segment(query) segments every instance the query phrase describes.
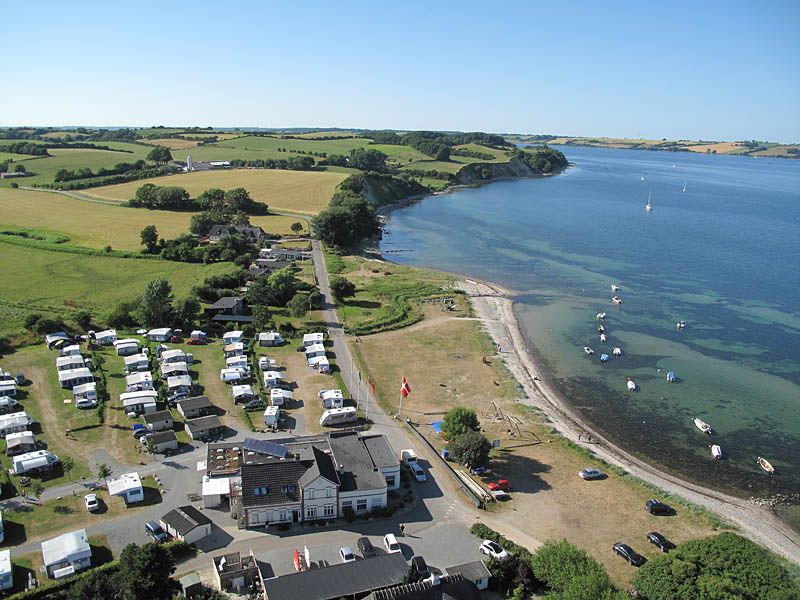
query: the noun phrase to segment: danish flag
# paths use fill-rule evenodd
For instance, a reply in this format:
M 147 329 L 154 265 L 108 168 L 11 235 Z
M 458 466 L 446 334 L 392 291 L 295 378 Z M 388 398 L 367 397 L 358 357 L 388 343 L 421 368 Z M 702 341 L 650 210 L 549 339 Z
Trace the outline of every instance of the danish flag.
M 401 391 L 400 392 L 403 398 L 407 397 L 411 392 L 411 391 L 410 387 L 405 377 L 403 375 L 401 387 Z

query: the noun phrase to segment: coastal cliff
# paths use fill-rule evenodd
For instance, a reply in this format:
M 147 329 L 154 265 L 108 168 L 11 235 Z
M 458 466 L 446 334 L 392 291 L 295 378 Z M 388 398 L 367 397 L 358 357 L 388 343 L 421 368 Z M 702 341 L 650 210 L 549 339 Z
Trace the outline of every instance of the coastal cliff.
M 466 185 L 489 181 L 495 179 L 504 179 L 530 177 L 536 174 L 536 171 L 519 158 L 515 157 L 506 163 L 476 163 L 468 164 L 461 168 L 456 175 L 456 183 L 460 185 Z

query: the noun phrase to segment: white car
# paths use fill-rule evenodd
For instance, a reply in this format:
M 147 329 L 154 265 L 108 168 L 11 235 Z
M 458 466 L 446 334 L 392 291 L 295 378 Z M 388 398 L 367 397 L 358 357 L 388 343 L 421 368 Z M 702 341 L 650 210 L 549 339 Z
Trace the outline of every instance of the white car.
M 343 563 L 347 563 L 356 562 L 356 557 L 350 547 L 341 547 L 339 550 L 339 555 Z
M 409 468 L 414 476 L 417 482 L 426 482 L 427 478 L 425 471 L 415 462 L 411 462 L 413 463 L 409 463 Z
M 93 399 L 87 399 L 83 398 L 85 399 L 80 399 L 75 402 L 75 407 L 79 409 L 88 409 L 95 408 L 98 404 L 97 400 Z
M 481 553 L 498 560 L 505 560 L 511 555 L 496 543 L 490 540 L 484 540 L 479 547 Z
M 383 539 L 384 547 L 387 553 L 391 554 L 396 553 L 402 553 L 402 549 L 396 538 L 394 534 L 390 533 L 385 535 Z
M 84 497 L 85 508 L 86 506 L 87 511 L 92 512 L 99 510 L 100 506 L 97 494 L 92 493 L 88 494 Z

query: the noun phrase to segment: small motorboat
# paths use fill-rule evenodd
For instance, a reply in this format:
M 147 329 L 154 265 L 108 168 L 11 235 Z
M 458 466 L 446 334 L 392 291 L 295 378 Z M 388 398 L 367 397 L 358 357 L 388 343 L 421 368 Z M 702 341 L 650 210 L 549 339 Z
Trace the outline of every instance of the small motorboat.
M 711 446 L 711 452 L 714 459 L 718 460 L 722 458 L 722 450 L 720 446 L 715 444 Z
M 770 474 L 774 474 L 775 470 L 774 468 L 768 460 L 762 457 L 758 457 L 757 460 L 758 465 L 766 472 Z
M 680 322 L 679 320 L 676 324 L 677 329 L 681 330 L 685 328 L 686 324 L 686 322 L 682 320 Z
M 597 329 L 599 333 L 604 333 L 605 329 L 603 325 L 602 324 L 598 324 L 598 328 Z
M 606 313 L 604 312 L 599 312 L 601 313 L 597 313 L 596 317 L 598 320 L 602 320 L 605 319 L 606 315 Z
M 622 304 L 623 302 L 623 301 L 619 296 L 616 296 L 612 297 L 612 302 L 616 304 Z
M 627 389 L 630 391 L 635 391 L 637 387 L 635 383 L 632 379 L 631 377 L 627 377 L 626 381 Z
M 600 336 L 600 342 L 602 343 L 606 343 L 607 341 L 606 335 L 603 333 L 601 333 Z
M 615 347 L 612 352 L 614 356 L 621 356 L 622 354 L 622 349 L 618 347 Z
M 584 347 L 583 349 L 586 354 L 588 355 L 592 355 L 594 354 L 594 350 L 589 347 Z
M 615 292 L 620 291 L 620 286 L 616 284 L 611 284 L 611 286 L 610 287 L 612 292 Z
M 706 434 L 711 434 L 711 426 L 699 418 L 694 418 L 694 423 L 697 428 Z
M 648 197 L 648 200 L 646 204 L 646 211 L 650 212 L 651 211 L 653 210 L 653 206 L 651 198 L 651 192 Z
M 674 372 L 671 371 L 667 373 L 666 377 L 666 381 L 670 383 L 675 383 L 676 379 Z
M 601 354 L 600 359 L 601 362 L 608 362 L 609 358 L 608 354 L 604 354 Z

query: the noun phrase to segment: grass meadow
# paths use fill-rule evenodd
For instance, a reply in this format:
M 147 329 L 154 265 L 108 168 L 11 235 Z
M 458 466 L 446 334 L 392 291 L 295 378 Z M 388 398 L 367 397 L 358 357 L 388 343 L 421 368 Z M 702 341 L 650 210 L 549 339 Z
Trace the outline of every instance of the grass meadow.
M 184 187 L 194 197 L 211 188 L 231 189 L 237 187 L 245 187 L 249 192 L 253 199 L 267 203 L 270 208 L 308 214 L 316 214 L 327 205 L 337 185 L 346 178 L 346 174 L 339 173 L 256 169 L 234 169 L 193 172 L 89 189 L 82 193 L 107 200 L 124 201 L 133 197 L 137 189 L 146 183 Z
M 81 200 L 50 192 L 0 188 L 0 227 L 15 229 L 33 227 L 66 235 L 70 238 L 70 245 L 83 246 L 102 249 L 109 245 L 116 250 L 141 250 L 140 231 L 147 225 L 156 225 L 160 236 L 166 238 L 172 238 L 187 232 L 192 213 L 136 209 Z M 291 233 L 290 225 L 298 219 L 277 215 L 253 217 L 251 221 L 270 233 L 286 235 Z

